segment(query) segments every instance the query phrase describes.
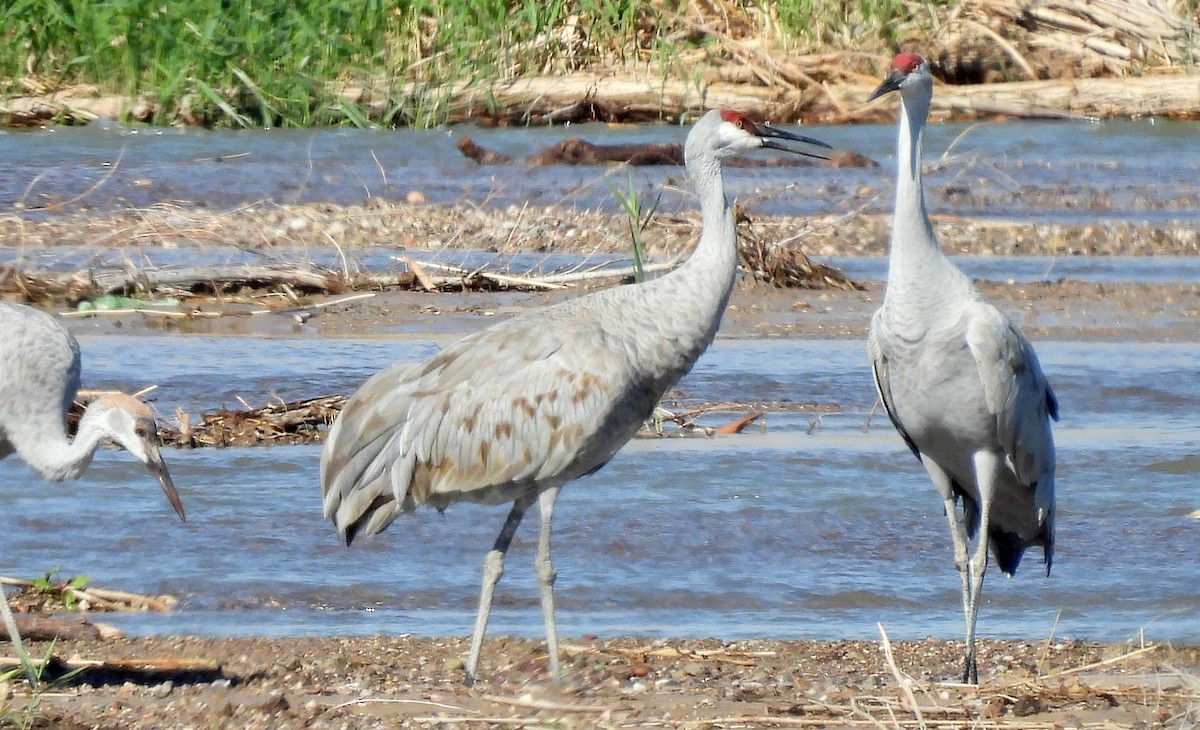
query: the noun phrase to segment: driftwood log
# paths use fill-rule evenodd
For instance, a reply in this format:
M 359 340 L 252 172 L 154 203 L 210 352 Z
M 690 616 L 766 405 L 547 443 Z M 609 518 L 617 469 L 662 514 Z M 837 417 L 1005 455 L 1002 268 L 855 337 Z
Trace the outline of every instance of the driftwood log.
M 708 108 L 736 108 L 755 118 L 827 123 L 885 120 L 895 116 L 891 106 L 865 103 L 873 87 L 866 83 L 827 87 L 816 100 L 795 89 L 714 83 L 698 90 L 689 83 L 669 81 L 652 83 L 579 72 L 563 77 L 518 79 L 483 87 L 450 87 L 445 90 L 450 96 L 449 122 L 486 118 L 533 123 L 551 123 L 560 109 L 577 106 L 585 99 L 596 120 L 653 121 L 696 118 Z M 1048 80 L 941 87 L 935 93 L 934 108 L 961 117 L 984 117 L 998 115 L 1032 118 L 1093 116 L 1103 118 L 1153 115 L 1186 118 L 1200 117 L 1200 86 L 1195 77 L 1180 75 L 1152 75 L 1140 77 Z
M 525 158 L 524 163 L 535 165 L 588 165 L 621 163 L 638 166 L 669 165 L 684 166 L 684 145 L 677 143 L 658 143 L 598 145 L 579 138 L 569 138 Z M 833 151 L 824 162 L 808 157 L 775 156 L 767 159 L 733 158 L 726 161 L 726 165 L 732 167 L 804 167 L 819 164 L 840 168 L 853 167 L 877 167 L 878 163 L 860 154 L 847 151 Z M 512 157 L 483 147 L 469 138 L 463 138 L 456 145 L 462 154 L 480 164 L 508 164 L 515 161 Z
M 51 641 L 55 640 L 88 641 L 123 637 L 123 632 L 111 626 L 93 623 L 82 617 L 65 618 L 38 614 L 18 614 L 13 615 L 21 637 L 27 641 Z M 0 641 L 9 641 L 9 635 L 5 632 L 0 635 Z M 4 660 L 0 658 L 0 670 L 4 669 Z

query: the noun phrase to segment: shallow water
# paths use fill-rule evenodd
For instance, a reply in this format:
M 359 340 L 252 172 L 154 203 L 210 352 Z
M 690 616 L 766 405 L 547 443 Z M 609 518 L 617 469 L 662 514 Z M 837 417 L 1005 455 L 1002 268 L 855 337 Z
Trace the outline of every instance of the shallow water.
M 400 199 L 417 190 L 430 202 L 467 201 L 489 206 L 548 204 L 617 210 L 612 186 L 624 189 L 628 175 L 649 200 L 661 191 L 663 212 L 693 205 L 677 167 L 640 168 L 502 165 L 480 166 L 462 156 L 453 145 L 464 136 L 520 159 L 573 135 L 598 143 L 682 142 L 688 128 L 668 125 L 614 126 L 594 124 L 552 128 L 481 129 L 466 125 L 436 130 L 302 130 L 214 131 L 188 129 L 150 129 L 98 122 L 86 127 L 0 133 L 0 210 L 66 203 L 63 209 L 141 207 L 167 203 L 224 207 L 261 201 L 363 203 L 373 198 Z M 1200 220 L 1200 122 L 1147 121 L 955 123 L 933 125 L 925 132 L 925 162 L 934 164 L 926 180 L 931 213 L 1061 222 Z M 730 197 L 752 202 L 752 212 L 799 215 L 860 209 L 884 214 L 890 210 L 895 138 L 894 124 L 805 128 L 805 133 L 879 161 L 881 168 L 766 167 L 731 171 L 725 178 Z M 43 213 L 27 209 L 21 215 L 35 218 Z
M 721 338 L 679 387 L 694 400 L 808 401 L 838 409 L 815 424 L 808 413 L 771 414 L 765 426 L 731 438 L 637 440 L 604 469 L 565 488 L 556 511 L 555 557 L 561 628 L 567 634 L 813 638 L 874 636 L 879 620 L 894 638 L 959 635 L 958 585 L 939 499 L 881 413 L 863 430 L 873 396 L 862 343 L 847 340 L 777 341 Z M 498 531 L 506 509 L 456 505 L 443 514 L 425 510 L 399 519 L 386 533 L 344 548 L 320 515 L 317 481 L 318 446 L 167 452 L 189 513 L 188 524 L 178 524 L 150 478 L 120 453 L 104 452 L 83 481 L 68 485 L 44 485 L 16 460 L 0 461 L 0 533 L 10 535 L 0 559 L 3 574 L 32 575 L 61 564 L 65 573 L 87 573 L 98 584 L 183 598 L 176 613 L 113 617 L 110 621 L 134 633 L 340 634 L 367 633 L 466 634 L 470 629 L 482 556 Z M 1116 641 L 1136 636 L 1200 642 L 1200 590 L 1195 557 L 1200 551 L 1199 442 L 1193 421 L 1200 399 L 1200 350 L 1189 345 L 1043 342 L 1038 350 L 1060 398 L 1058 547 L 1053 574 L 1044 578 L 1039 554 L 1030 553 L 1015 579 L 989 578 L 981 618 L 982 636 L 1039 638 L 1051 633 Z M 334 340 L 140 336 L 84 336 L 87 382 L 130 386 L 158 382 L 160 410 L 207 410 L 274 395 L 287 399 L 349 390 L 390 361 L 427 357 L 436 345 L 418 340 Z M 492 626 L 494 633 L 541 634 L 531 564 L 536 515 L 530 514 L 510 554 Z M 127 380 L 128 362 L 141 363 L 138 384 Z
M 564 633 L 813 638 L 875 636 L 877 620 L 895 637 L 959 636 L 958 585 L 939 499 L 881 413 L 863 430 L 874 397 L 863 342 L 844 340 L 719 340 L 679 388 L 693 401 L 810 402 L 831 413 L 779 412 L 737 438 L 635 440 L 601 471 L 564 488 L 556 513 L 559 618 Z M 464 634 L 471 628 L 481 560 L 505 516 L 505 509 L 462 506 L 405 516 L 382 535 L 344 548 L 320 515 L 317 479 L 318 447 L 169 451 L 167 457 L 188 510 L 189 523 L 179 525 L 151 479 L 122 453 L 102 452 L 84 480 L 47 486 L 15 459 L 0 460 L 0 574 L 33 576 L 56 566 L 117 588 L 181 596 L 180 609 L 170 614 L 104 617 L 134 633 L 289 634 L 407 633 Z M 981 635 L 1038 638 L 1056 634 L 1117 641 L 1138 635 L 1200 643 L 1200 537 L 1199 349 L 1195 345 L 1044 341 L 1037 348 L 1060 399 L 1058 552 L 1050 578 L 1032 553 L 1014 580 L 990 577 L 980 620 Z M 66 210 L 173 204 L 223 207 L 261 200 L 358 202 L 420 190 L 431 202 L 467 200 L 486 205 L 550 204 L 613 208 L 611 184 L 624 185 L 625 168 L 475 166 L 453 148 L 461 135 L 519 157 L 575 134 L 599 142 L 682 141 L 685 129 L 673 127 L 405 131 L 231 132 L 132 129 L 99 124 L 80 129 L 0 133 L 0 210 L 34 219 L 47 214 L 25 208 L 87 195 Z M 953 145 L 952 157 L 928 177 L 932 212 L 1029 220 L 1200 220 L 1200 124 L 1145 122 L 936 125 L 926 133 L 927 162 Z M 349 391 L 391 361 L 427 358 L 450 333 L 369 340 L 83 334 L 85 386 L 135 389 L 156 382 L 159 411 L 203 411 Z M 883 213 L 891 203 L 893 125 L 806 129 L 833 144 L 881 160 L 876 169 L 756 168 L 729 173 L 729 191 L 764 213 L 802 214 L 859 208 Z M 1196 281 L 1200 268 L 1194 259 L 1002 258 L 960 259 L 969 275 L 992 280 Z M 530 539 L 537 519 L 531 513 L 514 546 L 497 597 L 493 633 L 541 634 Z M 125 252 L 5 250 L 1 260 L 64 266 L 119 263 Z M 676 168 L 641 168 L 630 172 L 640 189 L 663 192 L 663 210 L 692 205 Z M 247 261 L 244 251 L 216 248 L 153 252 L 156 265 Z M 838 259 L 852 277 L 882 279 L 882 259 Z M 576 258 L 512 258 L 496 268 L 558 268 Z M 463 253 L 470 266 L 493 254 Z

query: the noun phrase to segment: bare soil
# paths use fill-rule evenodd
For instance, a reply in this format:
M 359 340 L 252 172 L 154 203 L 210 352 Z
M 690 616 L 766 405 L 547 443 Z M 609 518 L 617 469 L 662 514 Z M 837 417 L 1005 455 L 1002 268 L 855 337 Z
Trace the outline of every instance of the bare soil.
M 285 639 L 164 637 L 96 643 L 63 642 L 54 647 L 56 656 L 110 660 L 117 668 L 90 670 L 33 698 L 22 687 L 9 701 L 10 726 L 27 718 L 35 728 L 151 730 L 161 728 L 381 728 L 404 727 L 500 728 L 539 727 L 581 728 L 916 727 L 1010 728 L 1192 728 L 1200 721 L 1200 648 L 1146 647 L 1051 641 L 1040 642 L 983 641 L 980 651 L 981 685 L 976 689 L 949 680 L 960 673 L 961 643 L 929 639 L 891 645 L 896 669 L 889 666 L 882 642 L 684 639 L 668 640 L 574 638 L 567 641 L 564 686 L 549 682 L 545 647 L 538 641 L 500 637 L 485 644 L 480 681 L 470 688 L 462 685 L 465 638 L 378 637 Z M 172 657 L 175 669 L 140 669 L 137 662 Z

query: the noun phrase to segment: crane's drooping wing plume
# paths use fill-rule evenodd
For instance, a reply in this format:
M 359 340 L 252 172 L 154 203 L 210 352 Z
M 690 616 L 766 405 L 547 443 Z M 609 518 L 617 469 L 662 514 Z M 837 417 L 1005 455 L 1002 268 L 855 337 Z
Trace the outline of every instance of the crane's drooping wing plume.
M 604 347 L 595 329 L 588 333 L 548 317 L 520 318 L 466 337 L 424 363 L 392 366 L 367 381 L 340 415 L 329 435 L 321 466 L 325 513 L 348 539 L 384 529 L 398 514 L 425 503 L 439 508 L 461 499 L 487 503 L 510 501 L 537 482 L 559 479 L 566 481 L 599 467 L 629 438 L 649 412 L 659 394 L 626 393 L 617 385 L 625 357 Z

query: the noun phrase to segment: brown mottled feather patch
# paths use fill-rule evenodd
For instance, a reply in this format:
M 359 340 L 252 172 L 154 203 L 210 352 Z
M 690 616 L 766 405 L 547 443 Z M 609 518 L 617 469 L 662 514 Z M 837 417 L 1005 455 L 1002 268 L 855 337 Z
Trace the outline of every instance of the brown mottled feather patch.
M 514 399 L 513 404 L 514 408 L 520 408 L 525 412 L 526 416 L 532 418 L 537 412 L 535 407 L 528 399 L 523 396 Z
M 416 505 L 424 504 L 428 499 L 432 490 L 433 470 L 426 462 L 418 461 L 414 466 L 412 478 L 407 491 L 409 500 Z M 443 460 L 444 465 L 447 460 Z

